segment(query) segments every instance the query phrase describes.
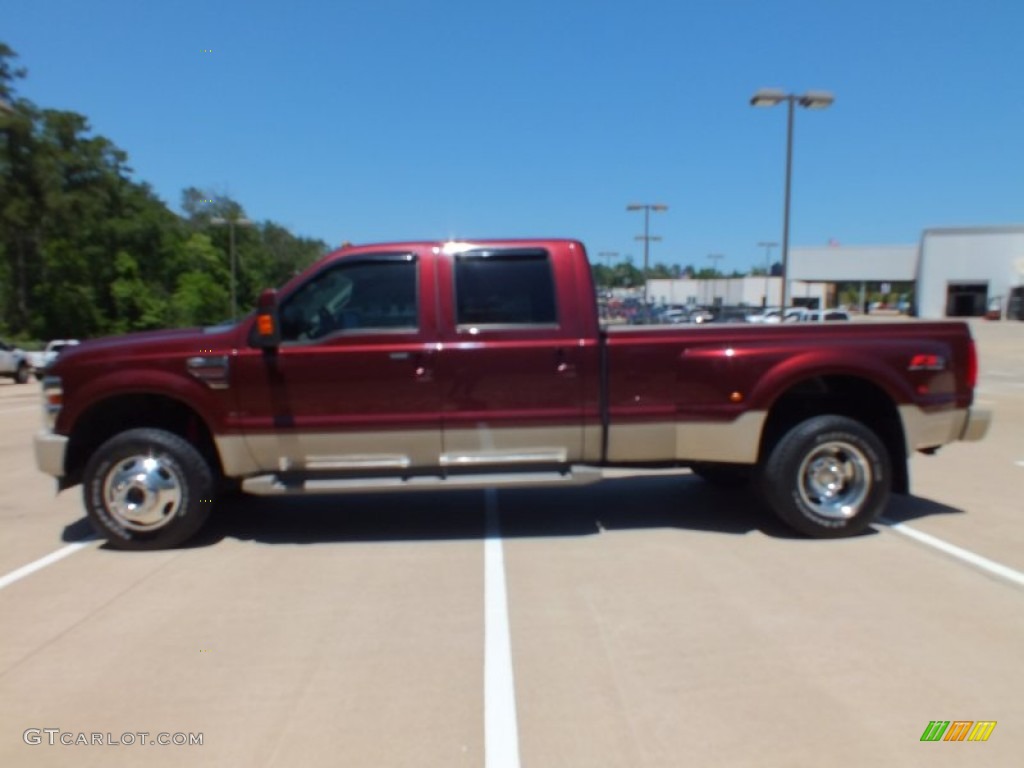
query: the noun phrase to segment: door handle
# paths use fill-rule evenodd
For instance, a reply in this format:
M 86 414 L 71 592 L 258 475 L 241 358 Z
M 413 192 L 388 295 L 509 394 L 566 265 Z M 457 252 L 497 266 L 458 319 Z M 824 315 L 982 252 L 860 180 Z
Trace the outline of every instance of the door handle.
M 432 380 L 432 368 L 429 363 L 429 354 L 418 353 L 413 356 L 414 368 L 414 375 L 417 380 L 422 381 L 428 381 Z
M 570 374 L 575 372 L 575 366 L 567 361 L 565 352 L 563 349 L 559 349 L 556 354 L 556 372 L 559 374 Z

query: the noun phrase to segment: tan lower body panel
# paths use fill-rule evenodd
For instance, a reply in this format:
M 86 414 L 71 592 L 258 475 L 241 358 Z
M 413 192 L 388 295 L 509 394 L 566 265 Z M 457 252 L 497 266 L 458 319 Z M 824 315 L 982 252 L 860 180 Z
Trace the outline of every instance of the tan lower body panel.
M 562 427 L 499 427 L 483 422 L 473 428 L 445 429 L 443 435 L 444 450 L 440 458 L 440 466 L 468 466 L 488 464 L 507 464 L 574 463 L 599 459 L 599 444 L 595 456 L 583 457 L 584 427 L 580 424 Z
M 445 431 L 443 435 L 438 431 L 375 431 L 332 433 L 278 433 L 217 437 L 216 441 L 225 473 L 229 476 L 241 476 L 258 472 L 313 471 L 403 470 L 414 467 L 462 467 L 553 463 L 564 464 L 599 460 L 600 451 L 599 426 L 596 435 L 591 435 L 591 455 L 583 456 L 584 428 L 580 425 L 565 427 L 532 427 L 498 428 L 483 423 L 474 428 Z
M 958 409 L 932 413 L 927 413 L 915 406 L 899 406 L 899 411 L 905 432 L 908 454 L 914 450 L 939 446 L 960 440 L 980 440 L 987 431 L 991 417 L 990 412 L 985 408 L 969 409 Z
M 260 472 L 299 471 L 403 470 L 410 467 L 436 466 L 440 452 L 440 433 L 436 430 L 416 431 L 370 431 L 335 433 L 275 433 L 217 437 L 216 441 L 226 476 L 238 476 Z
M 438 466 L 461 467 L 550 463 L 595 463 L 600 460 L 601 426 L 496 428 L 484 423 L 475 428 L 444 431 L 443 439 L 437 431 L 281 434 L 216 437 L 216 441 L 226 475 L 238 477 L 259 472 L 372 469 L 380 470 Z M 768 413 L 752 410 L 729 422 L 660 422 L 641 424 L 611 424 L 608 439 L 608 462 L 698 461 L 753 464 L 757 461 L 761 434 Z M 927 414 L 914 405 L 898 407 L 905 433 L 908 451 L 943 445 L 962 439 L 981 439 L 988 424 L 987 412 L 980 408 L 973 421 L 967 408 Z M 971 433 L 972 421 L 980 424 Z
M 442 452 L 439 435 L 433 431 L 411 432 L 289 433 L 218 437 L 216 441 L 227 476 L 241 476 L 258 472 L 381 469 L 440 466 L 454 467 L 595 462 L 600 460 L 600 426 L 496 428 L 482 423 L 475 428 L 444 431 Z M 765 412 L 750 412 L 729 423 L 695 422 L 668 422 L 610 426 L 608 460 L 612 462 L 636 462 L 691 461 L 755 463 Z
M 663 422 L 631 425 L 611 424 L 609 437 L 608 460 L 614 462 L 666 461 L 670 460 L 739 463 L 756 463 L 762 430 L 767 414 L 763 411 L 750 411 L 729 422 Z
M 41 430 L 36 433 L 34 440 L 34 451 L 37 468 L 43 472 L 56 478 L 64 476 L 65 464 L 65 457 L 68 441 L 67 437 L 45 430 Z

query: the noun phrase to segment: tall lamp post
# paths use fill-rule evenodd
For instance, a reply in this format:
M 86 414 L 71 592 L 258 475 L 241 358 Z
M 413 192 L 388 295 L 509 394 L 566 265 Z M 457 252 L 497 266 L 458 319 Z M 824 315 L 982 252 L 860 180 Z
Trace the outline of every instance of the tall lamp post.
M 769 285 L 771 270 L 770 264 L 771 254 L 771 249 L 780 245 L 776 242 L 770 241 L 758 241 L 757 246 L 765 248 L 765 282 L 764 307 L 767 308 Z
M 668 206 L 663 204 L 646 204 L 628 204 L 626 210 L 630 211 L 644 210 L 644 235 L 635 237 L 638 240 L 642 240 L 644 244 L 643 278 L 644 280 L 643 299 L 645 310 L 647 312 L 648 291 L 647 280 L 649 265 L 649 243 L 652 241 L 659 241 L 662 239 L 658 236 L 649 236 L 649 220 L 651 211 L 660 212 L 664 212 L 668 210 Z
M 785 101 L 788 107 L 785 192 L 782 251 L 781 261 L 782 267 L 781 307 L 784 314 L 788 302 L 788 266 L 792 157 L 794 110 L 796 104 L 809 109 L 825 109 L 834 102 L 834 97 L 831 93 L 823 91 L 808 91 L 800 95 L 787 93 L 778 89 L 759 89 L 751 99 L 750 104 L 755 107 L 773 107 Z
M 243 218 L 234 218 L 228 219 L 220 217 L 214 217 L 210 219 L 210 224 L 218 226 L 227 225 L 229 228 L 229 250 L 230 272 L 231 320 L 237 320 L 236 283 L 236 274 L 237 262 L 235 248 L 235 226 L 254 226 L 253 221 Z

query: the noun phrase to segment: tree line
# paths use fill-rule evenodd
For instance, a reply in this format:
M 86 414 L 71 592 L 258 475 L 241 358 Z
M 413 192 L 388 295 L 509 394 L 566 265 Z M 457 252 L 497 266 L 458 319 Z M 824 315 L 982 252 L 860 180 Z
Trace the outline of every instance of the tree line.
M 193 187 L 182 191 L 181 215 L 168 208 L 146 183 L 132 180 L 127 154 L 107 138 L 94 134 L 83 114 L 40 107 L 18 93 L 17 84 L 26 77 L 26 70 L 15 66 L 16 52 L 0 41 L 0 332 L 16 338 L 84 338 L 146 329 L 213 324 L 230 318 L 229 227 L 215 225 L 213 219 L 238 220 L 246 215 L 240 203 Z M 299 237 L 270 220 L 235 228 L 238 303 L 243 313 L 254 305 L 257 293 L 264 287 L 280 285 L 329 249 L 321 240 Z

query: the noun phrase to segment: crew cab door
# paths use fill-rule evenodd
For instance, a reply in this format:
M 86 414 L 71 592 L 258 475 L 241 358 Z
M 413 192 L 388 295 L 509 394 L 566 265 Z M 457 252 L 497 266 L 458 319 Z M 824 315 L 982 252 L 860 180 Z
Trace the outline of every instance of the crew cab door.
M 232 379 L 238 393 L 238 419 L 250 451 L 262 471 L 389 471 L 436 465 L 441 451 L 440 400 L 436 371 L 436 326 L 433 260 L 421 260 L 414 251 L 353 254 L 329 263 L 281 300 L 279 308 L 282 342 L 276 350 L 245 349 L 235 358 Z
M 438 263 L 443 349 L 439 370 L 443 407 L 443 441 L 442 466 L 458 468 L 492 465 L 502 467 L 563 463 L 580 460 L 583 449 L 583 419 L 580 334 L 570 308 L 574 306 L 571 286 L 555 281 L 556 271 L 551 254 L 546 248 L 483 247 L 445 254 Z

